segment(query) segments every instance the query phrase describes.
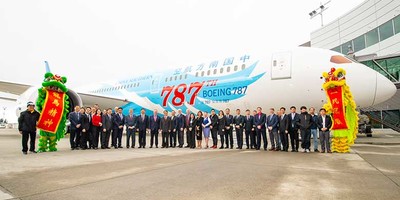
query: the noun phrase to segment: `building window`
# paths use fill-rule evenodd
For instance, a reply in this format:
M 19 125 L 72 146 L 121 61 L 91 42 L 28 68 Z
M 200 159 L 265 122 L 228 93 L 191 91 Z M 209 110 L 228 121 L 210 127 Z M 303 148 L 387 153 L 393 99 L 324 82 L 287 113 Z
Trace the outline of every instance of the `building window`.
M 177 80 L 177 76 L 175 76 L 174 80 L 176 81 Z
M 172 81 L 172 75 L 169 80 L 170 81 Z
M 361 50 L 365 48 L 365 35 L 362 35 L 358 37 L 353 40 L 354 47 L 353 48 L 354 52 L 360 51 Z
M 366 46 L 368 47 L 373 45 L 379 42 L 378 31 L 377 29 L 374 29 L 366 33 Z
M 344 54 L 348 54 L 348 53 L 351 47 L 351 49 L 354 49 L 352 43 L 352 41 L 348 41 L 350 42 L 347 42 L 343 44 L 342 45 L 342 53 Z
M 169 81 L 168 80 L 168 78 L 165 78 L 165 82 Z
M 203 77 L 205 72 L 203 70 L 201 73 L 202 78 Z
M 214 69 L 213 74 L 217 74 L 217 69 Z
M 182 80 L 182 75 L 180 75 L 179 78 L 179 80 Z
M 234 67 L 234 71 L 237 71 L 238 70 L 238 66 L 236 64 Z
M 198 77 L 199 71 L 198 73 L 197 71 L 195 76 Z
M 210 71 L 209 69 L 207 72 L 208 77 L 209 76 L 211 72 Z
M 224 67 L 220 68 L 220 73 L 222 74 L 224 72 L 224 68 L 222 68 Z
M 227 71 L 229 74 L 230 70 L 230 66 L 227 67 Z
M 393 24 L 392 20 L 389 21 L 385 23 L 380 26 L 379 27 L 380 41 L 382 41 L 394 35 Z
M 338 46 L 332 49 L 330 49 L 339 53 L 343 53 L 341 51 L 341 46 Z
M 187 76 L 189 75 L 185 74 L 184 79 L 187 79 Z
M 245 64 L 242 64 L 242 70 L 244 70 L 246 68 Z
M 400 15 L 399 15 L 393 19 L 394 24 L 395 34 L 400 33 Z

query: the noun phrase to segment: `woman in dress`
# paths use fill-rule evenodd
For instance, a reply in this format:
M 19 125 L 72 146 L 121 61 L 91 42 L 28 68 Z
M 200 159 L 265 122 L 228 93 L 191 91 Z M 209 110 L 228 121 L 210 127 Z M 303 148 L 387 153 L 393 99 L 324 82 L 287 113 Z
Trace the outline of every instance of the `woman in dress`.
M 98 109 L 94 112 L 97 113 L 93 115 L 92 118 L 92 137 L 91 135 L 92 143 L 92 148 L 97 150 L 98 148 L 99 138 L 101 130 L 102 124 L 102 116 L 101 118 L 102 113 L 101 109 Z
M 190 114 L 189 123 L 189 129 L 188 127 L 189 133 L 189 147 L 192 149 L 196 148 L 195 147 L 195 135 L 196 123 L 196 119 L 194 113 L 192 113 Z
M 202 147 L 202 124 L 204 119 L 203 119 L 202 115 L 203 115 L 201 111 L 200 110 L 197 114 L 196 123 L 196 133 L 195 131 L 196 135 L 197 142 L 197 146 L 200 150 Z
M 210 132 L 211 119 L 209 117 L 207 112 L 204 112 L 204 118 L 202 122 L 203 134 L 204 134 L 205 142 L 206 146 L 205 149 L 209 148 L 208 144 L 209 140 Z
M 222 110 L 220 110 L 218 114 L 218 135 L 220 135 L 221 147 L 218 149 L 223 149 L 224 147 L 225 128 L 226 124 L 226 119 L 224 115 L 224 111 Z

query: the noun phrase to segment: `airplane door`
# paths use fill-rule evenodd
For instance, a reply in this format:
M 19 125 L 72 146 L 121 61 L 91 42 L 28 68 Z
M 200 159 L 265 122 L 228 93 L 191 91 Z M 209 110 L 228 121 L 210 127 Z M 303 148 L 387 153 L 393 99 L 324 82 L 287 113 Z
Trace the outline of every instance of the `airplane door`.
M 155 75 L 152 77 L 154 77 L 151 83 L 151 93 L 158 93 L 160 90 L 159 86 L 160 86 L 161 75 Z
M 280 53 L 275 53 L 272 55 L 271 72 L 271 78 L 272 80 L 281 79 L 286 79 L 291 78 L 292 57 L 292 53 L 290 52 L 278 52 Z

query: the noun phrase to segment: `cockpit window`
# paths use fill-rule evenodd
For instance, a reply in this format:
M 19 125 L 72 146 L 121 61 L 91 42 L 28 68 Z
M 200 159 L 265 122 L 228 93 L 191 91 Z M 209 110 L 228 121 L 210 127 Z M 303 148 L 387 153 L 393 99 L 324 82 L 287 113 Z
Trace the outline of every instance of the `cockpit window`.
M 331 56 L 330 62 L 338 64 L 351 63 L 352 63 L 352 61 L 348 59 L 343 56 L 339 55 L 334 55 L 336 56 Z

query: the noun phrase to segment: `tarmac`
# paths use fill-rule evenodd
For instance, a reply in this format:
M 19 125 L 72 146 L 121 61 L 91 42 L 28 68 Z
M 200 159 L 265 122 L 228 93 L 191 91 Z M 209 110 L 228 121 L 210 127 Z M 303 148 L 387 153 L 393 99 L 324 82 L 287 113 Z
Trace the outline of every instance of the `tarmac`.
M 205 149 L 151 148 L 141 149 L 79 150 L 70 151 L 68 136 L 59 142 L 59 151 L 25 155 L 21 154 L 21 137 L 16 129 L 1 129 L 0 134 L 0 199 L 208 199 L 286 199 L 400 199 L 400 134 L 390 130 L 374 130 L 372 139 L 360 134 L 350 154 L 299 153 L 228 149 L 220 150 Z

